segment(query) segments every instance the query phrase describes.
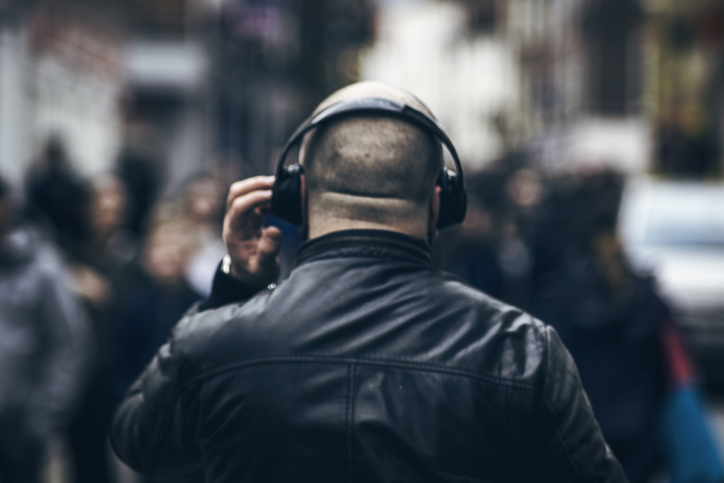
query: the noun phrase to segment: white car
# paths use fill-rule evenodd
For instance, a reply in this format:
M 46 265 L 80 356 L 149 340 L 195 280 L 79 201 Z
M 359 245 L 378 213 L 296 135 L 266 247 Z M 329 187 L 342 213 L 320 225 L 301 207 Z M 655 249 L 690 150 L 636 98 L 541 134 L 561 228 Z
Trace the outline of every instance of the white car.
M 653 178 L 632 178 L 627 183 L 622 200 L 619 216 L 619 235 L 632 266 L 641 274 L 651 274 L 655 276 L 660 293 L 673 309 L 676 321 L 682 330 L 706 383 L 724 383 L 724 182 L 683 181 L 661 180 Z

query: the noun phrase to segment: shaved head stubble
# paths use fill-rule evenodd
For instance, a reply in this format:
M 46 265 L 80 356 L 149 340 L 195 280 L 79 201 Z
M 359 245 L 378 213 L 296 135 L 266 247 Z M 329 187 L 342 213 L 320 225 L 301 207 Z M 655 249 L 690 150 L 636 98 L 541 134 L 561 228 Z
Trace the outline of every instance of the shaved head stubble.
M 441 142 L 421 128 L 405 120 L 382 114 L 353 114 L 319 127 L 305 137 L 300 153 L 300 162 L 304 165 L 310 230 L 314 232 L 315 224 L 335 223 L 343 220 L 347 224 L 362 223 L 367 227 L 389 228 L 430 237 L 431 200 L 435 190 L 435 182 L 443 165 Z M 432 116 L 428 108 L 414 96 L 400 89 L 379 82 L 364 82 L 351 85 L 334 93 L 319 105 L 315 114 L 338 102 L 365 97 L 378 97 L 403 102 Z

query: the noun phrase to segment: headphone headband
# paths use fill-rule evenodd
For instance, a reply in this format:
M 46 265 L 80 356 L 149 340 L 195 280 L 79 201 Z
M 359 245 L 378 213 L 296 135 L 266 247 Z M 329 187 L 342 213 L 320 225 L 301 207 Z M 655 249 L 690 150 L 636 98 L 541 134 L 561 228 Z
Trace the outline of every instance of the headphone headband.
M 271 212 L 280 218 L 296 225 L 303 225 L 306 210 L 304 197 L 305 193 L 303 167 L 297 163 L 284 169 L 285 160 L 291 148 L 309 132 L 318 126 L 347 115 L 362 113 L 374 113 L 396 117 L 416 125 L 445 145 L 455 164 L 456 173 L 444 167 L 438 177 L 437 184 L 440 188 L 440 210 L 437 223 L 438 229 L 461 223 L 465 216 L 467 201 L 461 163 L 453 144 L 438 122 L 429 115 L 404 103 L 382 98 L 360 98 L 337 103 L 312 116 L 299 126 L 284 146 L 277 162 L 275 183 L 272 191 Z
M 386 114 L 412 122 L 437 138 L 444 144 L 453 159 L 457 175 L 462 186 L 464 186 L 463 172 L 460 160 L 453 144 L 440 124 L 433 118 L 427 114 L 413 107 L 401 102 L 383 98 L 370 98 L 354 99 L 337 103 L 310 117 L 296 129 L 285 145 L 277 162 L 276 175 L 279 176 L 284 168 L 284 164 L 286 157 L 293 146 L 302 139 L 305 134 L 322 124 L 352 113 L 379 113 Z

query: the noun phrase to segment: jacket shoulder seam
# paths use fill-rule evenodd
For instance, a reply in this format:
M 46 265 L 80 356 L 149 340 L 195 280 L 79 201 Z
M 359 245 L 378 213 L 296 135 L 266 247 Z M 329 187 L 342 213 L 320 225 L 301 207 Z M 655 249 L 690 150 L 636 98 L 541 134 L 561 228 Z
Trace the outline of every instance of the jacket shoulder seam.
M 474 379 L 489 383 L 498 384 L 514 388 L 535 391 L 535 384 L 479 373 L 474 371 L 421 362 L 392 359 L 372 358 L 359 358 L 323 355 L 293 356 L 280 356 L 263 357 L 241 361 L 205 371 L 192 377 L 181 386 L 185 389 L 203 379 L 215 376 L 238 369 L 259 365 L 283 363 L 349 364 L 368 366 L 378 366 L 413 370 L 425 372 L 432 372 L 441 373 Z

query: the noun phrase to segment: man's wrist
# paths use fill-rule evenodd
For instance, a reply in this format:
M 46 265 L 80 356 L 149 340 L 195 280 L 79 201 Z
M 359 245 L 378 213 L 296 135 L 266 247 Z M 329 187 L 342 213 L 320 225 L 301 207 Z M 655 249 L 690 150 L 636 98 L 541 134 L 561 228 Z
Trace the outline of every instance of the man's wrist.
M 226 255 L 219 264 L 212 285 L 211 295 L 198 306 L 200 311 L 216 308 L 227 304 L 243 302 L 247 300 L 265 287 L 252 286 L 232 274 L 232 266 L 230 256 Z

